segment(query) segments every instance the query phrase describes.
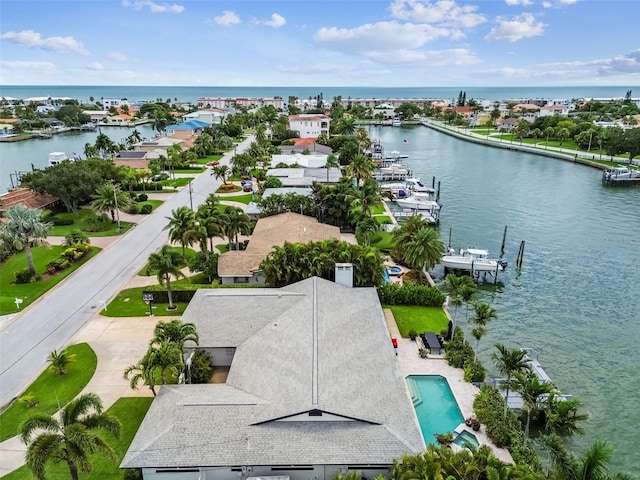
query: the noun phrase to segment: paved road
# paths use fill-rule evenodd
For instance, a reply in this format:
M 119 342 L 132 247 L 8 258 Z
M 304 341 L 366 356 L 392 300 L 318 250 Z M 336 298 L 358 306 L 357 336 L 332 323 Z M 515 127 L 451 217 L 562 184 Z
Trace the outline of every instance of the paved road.
M 183 205 L 190 205 L 190 190 L 185 187 L 124 236 L 62 282 L 53 290 L 2 326 L 0 333 L 0 406 L 4 406 L 14 398 L 39 375 L 45 365 L 48 354 L 55 349 L 62 349 L 69 341 L 91 318 L 102 305 L 110 300 L 144 265 L 150 253 L 156 251 L 168 242 L 168 232 L 163 230 L 173 209 Z M 191 193 L 194 208 L 201 204 L 209 194 L 218 188 L 220 183 L 207 171 L 193 179 Z M 254 138 L 250 137 L 237 147 L 238 153 L 247 148 Z M 227 165 L 233 153 L 229 153 L 220 161 Z

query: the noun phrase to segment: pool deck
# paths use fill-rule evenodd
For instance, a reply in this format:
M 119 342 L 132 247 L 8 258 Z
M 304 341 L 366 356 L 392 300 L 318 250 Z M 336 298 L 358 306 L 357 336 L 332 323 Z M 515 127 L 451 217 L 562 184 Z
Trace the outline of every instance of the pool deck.
M 397 339 L 397 357 L 401 374 L 405 377 L 412 375 L 441 375 L 447 379 L 456 400 L 464 418 L 468 418 L 473 415 L 473 401 L 479 389 L 463 379 L 463 370 L 449 366 L 443 355 L 431 355 L 427 358 L 420 358 L 418 352 L 418 344 L 410 339 L 401 337 L 392 313 L 390 309 L 383 309 L 386 322 L 391 337 Z M 508 451 L 493 445 L 484 432 L 483 426 L 477 433 L 463 423 L 456 430 L 464 429 L 473 434 L 481 445 L 485 444 L 490 446 L 497 457 L 504 462 L 513 463 L 513 459 Z M 451 448 L 459 448 L 456 444 Z

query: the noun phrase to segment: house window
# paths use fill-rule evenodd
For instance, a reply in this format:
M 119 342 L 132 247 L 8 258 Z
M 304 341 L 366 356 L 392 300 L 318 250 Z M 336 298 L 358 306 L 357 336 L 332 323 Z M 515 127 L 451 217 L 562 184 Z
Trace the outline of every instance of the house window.
M 249 278 L 247 277 L 234 277 L 234 283 L 237 284 L 245 284 L 249 283 Z

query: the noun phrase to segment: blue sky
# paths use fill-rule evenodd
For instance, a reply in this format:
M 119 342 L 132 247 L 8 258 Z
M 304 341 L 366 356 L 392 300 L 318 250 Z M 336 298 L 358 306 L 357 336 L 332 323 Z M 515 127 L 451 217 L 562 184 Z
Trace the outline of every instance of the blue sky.
M 323 1 L 123 0 L 0 0 L 0 84 L 11 85 L 289 86 L 513 86 L 640 85 L 640 3 L 636 0 L 451 0 Z

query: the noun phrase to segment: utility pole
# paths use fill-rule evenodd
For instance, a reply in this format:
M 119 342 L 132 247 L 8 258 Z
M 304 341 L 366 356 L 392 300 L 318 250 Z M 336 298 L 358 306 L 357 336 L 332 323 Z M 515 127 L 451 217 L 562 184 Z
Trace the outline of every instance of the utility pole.
M 189 189 L 190 207 L 193 212 L 193 207 L 192 190 L 192 183 L 193 182 L 189 181 Z

